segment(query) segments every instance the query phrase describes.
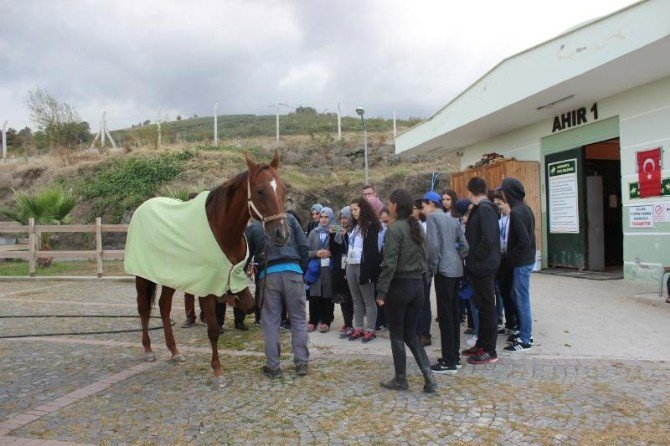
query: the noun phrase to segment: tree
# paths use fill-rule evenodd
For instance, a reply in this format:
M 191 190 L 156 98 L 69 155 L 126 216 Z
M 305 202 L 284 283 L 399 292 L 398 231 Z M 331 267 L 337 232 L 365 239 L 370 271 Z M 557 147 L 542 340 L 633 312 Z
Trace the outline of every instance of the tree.
M 177 121 L 181 121 L 182 119 L 181 115 L 177 115 L 176 119 Z
M 56 187 L 49 187 L 32 194 L 14 191 L 15 207 L 11 208 L 0 205 L 0 214 L 27 226 L 29 218 L 34 218 L 36 224 L 61 224 L 68 223 L 71 219 L 70 214 L 76 204 L 76 200 L 73 194 L 69 191 Z M 51 238 L 49 233 L 42 233 L 38 235 L 39 244 L 42 250 L 50 250 L 51 246 Z M 52 259 L 39 259 L 40 266 L 50 266 Z
M 67 103 L 61 103 L 45 90 L 37 87 L 29 91 L 26 103 L 29 109 L 31 119 L 36 125 L 37 129 L 45 135 L 47 144 L 59 154 L 63 154 L 69 162 L 69 153 L 77 148 L 83 134 L 88 131 L 88 123 L 82 122 L 76 109 Z

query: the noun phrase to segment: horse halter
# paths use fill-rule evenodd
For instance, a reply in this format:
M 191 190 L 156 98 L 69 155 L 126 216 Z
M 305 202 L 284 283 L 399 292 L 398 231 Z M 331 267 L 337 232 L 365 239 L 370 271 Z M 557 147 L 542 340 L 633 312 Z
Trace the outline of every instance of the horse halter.
M 253 202 L 251 196 L 250 180 L 251 176 L 251 172 L 249 172 L 247 179 L 247 202 L 250 216 L 253 217 L 252 210 L 255 212 L 256 216 L 262 223 L 264 231 L 265 229 L 265 224 L 272 221 L 281 219 L 287 217 L 286 213 L 282 213 L 273 215 L 268 217 L 264 217 L 263 215 L 257 208 Z

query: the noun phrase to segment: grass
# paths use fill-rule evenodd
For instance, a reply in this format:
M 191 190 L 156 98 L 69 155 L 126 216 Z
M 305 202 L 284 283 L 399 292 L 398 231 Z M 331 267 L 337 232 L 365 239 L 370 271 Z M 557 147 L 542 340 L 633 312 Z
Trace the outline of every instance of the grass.
M 96 276 L 96 261 L 59 261 L 55 260 L 50 267 L 46 268 L 36 267 L 36 276 L 43 276 L 47 277 L 60 276 Z M 25 277 L 29 276 L 29 265 L 27 261 L 0 262 L 0 276 L 4 277 L 13 276 L 21 276 Z M 122 261 L 103 261 L 103 276 L 114 276 L 125 275 Z

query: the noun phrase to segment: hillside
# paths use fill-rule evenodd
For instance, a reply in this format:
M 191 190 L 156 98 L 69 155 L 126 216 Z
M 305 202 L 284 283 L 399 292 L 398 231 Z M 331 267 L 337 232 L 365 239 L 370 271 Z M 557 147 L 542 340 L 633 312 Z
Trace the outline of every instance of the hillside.
M 311 107 L 299 107 L 296 111 L 279 117 L 280 136 L 337 134 L 337 115 L 333 113 L 319 113 Z M 276 135 L 276 115 L 256 115 L 244 114 L 242 115 L 222 115 L 216 116 L 219 140 L 258 137 L 271 137 Z M 161 124 L 162 141 L 166 143 L 178 143 L 209 142 L 213 141 L 213 116 L 201 117 L 194 116 L 186 118 L 178 117 L 178 121 L 174 119 Z M 156 138 L 156 124 L 147 120 L 130 128 L 112 131 L 112 136 L 120 146 L 138 146 L 149 144 Z M 366 117 L 366 128 L 373 133 L 392 132 L 394 122 L 390 119 Z M 360 132 L 361 120 L 357 117 L 341 117 L 342 133 Z M 397 131 L 401 131 L 418 123 L 420 119 L 396 120 Z
M 73 214 L 75 222 L 89 222 L 99 215 L 108 223 L 127 221 L 135 208 L 143 201 L 153 196 L 165 194 L 166 187 L 195 191 L 213 188 L 244 169 L 243 151 L 250 152 L 257 161 L 269 161 L 276 145 L 273 137 L 223 140 L 219 146 L 188 144 L 166 145 L 161 151 L 144 148 L 128 152 L 120 150 L 105 155 L 94 151 L 86 151 L 75 155 L 73 165 L 63 166 L 54 158 L 47 156 L 22 162 L 0 165 L 0 203 L 12 205 L 12 189 L 27 191 L 57 183 L 72 190 L 80 200 Z M 362 150 L 360 146 L 360 133 L 345 133 L 341 142 L 329 135 L 302 135 L 282 138 L 279 148 L 282 158 L 281 175 L 288 188 L 286 208 L 296 210 L 304 219 L 311 204 L 318 202 L 339 209 L 360 193 L 364 180 Z M 440 187 L 444 186 L 448 173 L 454 170 L 455 159 L 448 157 L 433 159 L 418 157 L 403 159 L 395 155 L 387 133 L 374 133 L 369 134 L 369 177 L 383 199 L 396 187 L 407 187 L 415 194 L 422 193 L 430 187 L 431 172 L 436 171 L 442 172 Z

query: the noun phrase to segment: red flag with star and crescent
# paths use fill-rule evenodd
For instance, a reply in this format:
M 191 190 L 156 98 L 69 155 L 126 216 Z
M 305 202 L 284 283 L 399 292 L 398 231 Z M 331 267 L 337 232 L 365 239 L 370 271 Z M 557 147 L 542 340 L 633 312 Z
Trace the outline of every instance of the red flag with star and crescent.
M 661 147 L 637 152 L 637 161 L 640 198 L 659 196 L 661 195 L 661 173 L 662 169 L 661 162 Z

